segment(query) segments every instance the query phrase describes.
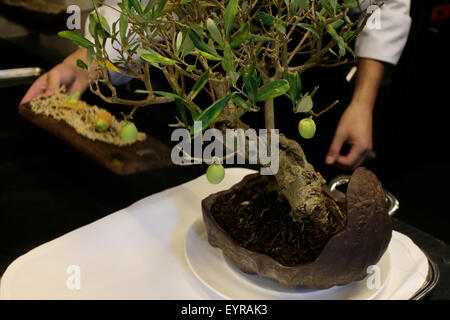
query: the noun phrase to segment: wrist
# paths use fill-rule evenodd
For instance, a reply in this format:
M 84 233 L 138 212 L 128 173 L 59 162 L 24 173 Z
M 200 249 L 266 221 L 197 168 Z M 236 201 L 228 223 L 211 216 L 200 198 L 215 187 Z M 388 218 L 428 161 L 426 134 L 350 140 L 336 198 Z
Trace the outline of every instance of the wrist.
M 74 52 L 64 59 L 61 63 L 62 64 L 71 67 L 77 67 L 77 60 L 79 59 L 84 61 L 85 63 L 87 53 L 87 49 L 83 48 L 80 48 Z
M 373 112 L 373 111 L 375 104 L 375 100 L 373 99 L 367 99 L 367 95 L 366 97 L 359 97 L 355 95 L 352 99 L 350 105 L 352 108 L 356 108 L 362 110 Z

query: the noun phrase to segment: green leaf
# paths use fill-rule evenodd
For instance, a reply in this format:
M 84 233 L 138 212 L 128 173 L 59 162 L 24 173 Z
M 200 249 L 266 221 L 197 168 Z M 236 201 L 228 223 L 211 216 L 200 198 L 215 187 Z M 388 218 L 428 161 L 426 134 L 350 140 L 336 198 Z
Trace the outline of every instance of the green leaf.
M 236 86 L 238 80 L 240 76 L 240 73 L 238 72 L 232 72 L 234 71 L 230 72 L 230 77 L 233 85 Z
M 256 15 L 256 19 L 263 23 L 265 25 L 270 26 L 274 26 L 274 28 L 278 31 L 283 34 L 286 34 L 286 28 L 285 28 L 283 20 L 282 20 L 264 12 L 260 12 Z
M 157 8 L 154 12 L 152 16 L 153 18 L 154 19 L 158 17 L 162 14 L 164 9 L 166 5 L 168 0 L 160 0 Z
M 293 2 L 296 2 L 300 8 L 305 9 L 303 10 L 308 10 L 310 7 L 310 1 L 308 0 L 293 0 Z
M 307 113 L 311 111 L 313 107 L 313 102 L 311 97 L 308 93 L 301 98 L 297 104 L 296 108 L 295 113 Z
M 183 34 L 181 30 L 180 32 L 178 32 L 175 39 L 176 39 L 175 42 L 175 48 L 177 52 L 181 49 L 183 42 L 184 38 L 183 40 Z
M 89 17 L 89 31 L 92 37 L 96 38 L 96 30 L 97 22 L 95 18 L 93 17 L 93 13 L 91 13 Z
M 197 66 L 195 63 L 194 65 L 190 65 L 190 66 L 186 68 L 186 71 L 190 73 L 194 71 Z
M 204 31 L 204 30 L 203 26 L 202 26 L 198 24 L 193 24 L 189 27 L 192 29 L 199 35 L 202 35 Z
M 299 72 L 295 72 L 297 73 L 290 73 L 287 75 L 287 79 L 289 83 L 290 87 L 288 93 L 291 100 L 294 105 L 300 96 L 301 90 L 302 92 L 302 87 L 301 80 Z
M 220 56 L 219 55 L 216 50 L 216 48 L 214 42 L 210 37 L 208 40 L 208 45 L 213 52 L 214 52 L 216 56 Z
M 207 28 L 209 33 L 214 41 L 216 41 L 222 48 L 224 45 L 224 43 L 221 32 L 219 30 L 215 22 L 210 18 L 208 18 L 206 22 Z
M 233 28 L 234 23 L 237 12 L 239 0 L 230 0 L 225 10 L 224 18 L 224 22 L 225 36 L 228 37 Z
M 114 21 L 111 27 L 112 36 L 113 34 L 114 36 L 118 34 L 117 29 L 117 23 L 120 21 Z
M 349 16 L 345 16 L 344 19 L 347 24 L 351 26 L 352 24 L 353 26 L 353 23 Z
M 140 1 L 138 0 L 129 0 L 130 5 L 134 8 L 139 15 L 142 15 L 143 13 L 143 12 Z
M 90 68 L 92 64 L 94 52 L 94 48 L 93 47 L 89 47 L 87 50 L 87 67 Z
M 338 29 L 345 23 L 343 19 L 339 19 L 335 21 L 330 25 L 334 26 L 332 27 L 337 30 Z
M 241 27 L 239 32 L 237 36 L 233 38 L 233 39 L 231 42 L 231 47 L 234 48 L 235 48 L 239 46 L 248 39 L 250 30 L 250 24 L 248 23 L 244 23 Z
M 297 25 L 302 28 L 306 30 L 311 32 L 311 34 L 312 34 L 319 39 L 320 39 L 320 37 L 318 33 L 314 27 L 308 24 L 304 23 L 298 23 Z
M 310 8 L 310 5 L 309 0 L 291 0 L 290 3 L 290 7 L 291 15 L 295 15 L 295 14 L 298 10 L 300 8 L 304 10 L 306 10 Z
M 184 57 L 190 53 L 195 47 L 192 41 L 189 36 L 188 31 L 186 27 L 184 27 L 181 32 L 182 32 L 183 36 L 183 40 L 181 46 L 182 53 L 182 57 Z
M 92 16 L 95 20 L 101 27 L 104 32 L 106 32 L 107 35 L 111 35 L 111 30 L 107 21 L 104 17 L 97 12 L 91 14 L 91 18 Z
M 321 8 L 323 9 L 319 12 L 316 11 L 316 15 L 319 20 L 319 21 L 324 22 L 325 20 L 324 16 L 322 16 L 326 13 L 326 9 L 325 8 Z
M 343 2 L 343 6 L 347 8 L 354 8 L 358 7 L 358 0 L 344 0 Z
M 188 108 L 191 114 L 192 120 L 195 121 L 199 118 L 200 114 L 199 108 L 192 102 L 186 101 Z
M 220 99 L 215 102 L 200 114 L 200 116 L 195 120 L 198 121 L 202 121 L 202 130 L 203 130 L 209 126 L 210 124 L 214 122 L 217 117 L 221 114 L 228 103 L 233 94 L 230 94 Z M 194 127 L 192 127 L 190 132 L 192 136 L 193 132 L 194 134 Z
M 288 91 L 290 87 L 288 81 L 284 79 L 280 79 L 273 81 L 265 85 L 261 88 L 258 91 L 256 99 L 258 101 L 266 101 L 277 97 L 282 95 Z
M 170 64 L 177 63 L 177 61 L 171 59 L 163 56 L 153 50 L 152 50 L 148 48 L 141 48 L 137 50 L 137 53 L 141 59 L 149 63 L 154 64 L 160 64 L 158 63 L 166 64 Z
M 350 52 L 354 58 L 356 58 L 356 54 L 355 53 L 350 46 L 346 43 L 345 46 L 346 50 Z
M 244 67 L 244 69 L 242 73 L 242 76 L 244 84 L 254 75 L 255 71 L 255 66 L 253 63 L 252 65 L 248 65 Z
M 345 47 L 345 42 L 344 40 L 337 32 L 333 27 L 331 24 L 327 24 L 329 25 L 326 25 L 326 30 L 337 42 L 340 46 Z
M 215 56 L 205 52 L 201 51 L 200 50 L 200 55 L 209 60 L 214 61 L 222 61 L 223 59 L 221 57 Z
M 150 12 L 150 10 L 154 8 L 156 4 L 159 0 L 149 0 L 146 7 L 145 6 L 145 10 L 142 12 L 146 13 Z
M 213 56 L 217 57 L 217 54 L 201 39 L 200 35 L 196 34 L 198 33 L 191 28 L 190 27 L 188 34 L 194 45 L 197 49 L 201 51 L 209 54 Z
M 88 70 L 88 67 L 85 62 L 80 59 L 77 59 L 76 63 L 79 68 L 83 69 Z
M 322 6 L 328 13 L 333 14 L 333 10 L 329 0 L 319 0 L 319 2 Z
M 337 4 L 337 0 L 329 0 L 329 2 L 330 4 L 334 14 L 336 14 Z
M 191 91 L 188 95 L 187 100 L 192 101 L 205 86 L 208 82 L 210 75 L 210 69 L 209 69 L 201 75 L 194 85 Z
M 180 116 L 182 121 L 186 128 L 188 128 L 188 122 L 187 118 L 186 109 L 184 104 L 182 100 L 178 99 L 175 99 L 176 108 L 178 113 Z
M 250 100 L 254 103 L 255 103 L 257 99 L 258 87 L 258 86 L 255 79 L 253 78 L 251 78 L 244 84 L 245 90 Z
M 127 40 L 126 35 L 127 35 L 128 23 L 128 18 L 123 11 L 120 16 L 120 20 L 119 25 L 120 36 L 122 44 L 125 44 Z
M 242 97 L 236 94 L 235 93 L 232 97 L 233 102 L 238 106 L 245 110 L 250 110 L 250 107 Z
M 228 72 L 233 72 L 235 69 L 234 62 L 234 56 L 231 47 L 231 45 L 227 42 L 225 45 L 224 52 L 223 69 Z
M 344 33 L 342 37 L 343 37 L 344 41 L 348 42 L 349 41 L 354 37 L 355 33 L 353 30 L 350 29 L 348 30 Z
M 274 22 L 274 28 L 279 32 L 284 35 L 286 34 L 286 30 L 285 26 L 284 26 L 282 21 L 278 21 L 278 20 Z
M 63 31 L 58 33 L 58 35 L 62 38 L 64 38 L 70 40 L 75 44 L 79 46 L 87 48 L 92 47 L 94 47 L 94 44 L 90 41 L 80 34 L 73 31 Z
M 265 25 L 269 26 L 273 26 L 274 22 L 278 19 L 277 18 L 271 15 L 264 12 L 259 12 L 256 16 L 255 18 L 261 22 Z

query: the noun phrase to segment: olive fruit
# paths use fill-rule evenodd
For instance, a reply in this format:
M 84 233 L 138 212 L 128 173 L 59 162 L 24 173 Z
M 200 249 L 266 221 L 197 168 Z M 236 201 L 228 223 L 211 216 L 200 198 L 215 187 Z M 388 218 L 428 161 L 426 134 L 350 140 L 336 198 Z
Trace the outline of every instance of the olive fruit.
M 220 164 L 214 163 L 209 166 L 206 173 L 207 180 L 212 184 L 218 184 L 223 181 L 225 175 L 225 171 L 224 167 Z
M 111 124 L 112 119 L 112 115 L 107 111 L 105 110 L 101 110 L 98 115 L 96 120 L 95 129 L 95 130 L 100 132 L 104 132 L 108 130 Z
M 316 125 L 313 119 L 311 117 L 309 118 L 305 118 L 300 121 L 298 127 L 299 132 L 302 137 L 306 139 L 310 139 L 315 135 L 316 129 Z
M 96 124 L 95 126 L 95 130 L 100 132 L 104 132 L 108 130 L 109 126 L 109 124 L 103 119 L 99 119 Z
M 79 102 L 79 100 L 78 99 L 80 95 L 80 91 L 76 91 L 74 94 L 68 97 L 67 103 L 72 104 L 78 104 Z
M 120 134 L 121 138 L 125 141 L 128 142 L 132 142 L 136 141 L 138 131 L 135 125 L 131 122 L 127 122 L 122 128 Z

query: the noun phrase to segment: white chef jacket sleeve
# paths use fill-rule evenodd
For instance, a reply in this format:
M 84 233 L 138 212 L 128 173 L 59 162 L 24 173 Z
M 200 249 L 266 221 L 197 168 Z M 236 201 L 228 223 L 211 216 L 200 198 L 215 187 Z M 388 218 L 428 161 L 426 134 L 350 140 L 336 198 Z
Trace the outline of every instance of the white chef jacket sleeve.
M 117 8 L 117 10 L 107 6 L 102 6 L 97 9 L 100 15 L 104 16 L 110 26 L 116 21 L 120 18 L 120 10 L 118 6 L 119 0 L 108 0 L 104 3 Z M 130 81 L 130 77 L 114 71 L 108 70 L 110 78 L 111 83 L 114 85 L 120 85 Z M 120 49 L 121 44 L 115 42 L 113 46 L 110 40 L 107 40 L 106 45 L 106 50 L 111 61 L 114 62 L 119 59 L 119 54 L 114 48 Z M 88 16 L 85 26 L 85 37 L 89 40 L 93 42 L 95 41 L 89 31 L 89 24 L 90 20 Z
M 355 45 L 355 52 L 358 57 L 363 58 L 368 58 L 396 65 L 399 60 L 407 41 L 411 23 L 410 10 L 410 6 L 411 0 L 384 0 L 384 5 L 376 12 L 369 19 L 368 23 L 362 31 L 357 37 Z

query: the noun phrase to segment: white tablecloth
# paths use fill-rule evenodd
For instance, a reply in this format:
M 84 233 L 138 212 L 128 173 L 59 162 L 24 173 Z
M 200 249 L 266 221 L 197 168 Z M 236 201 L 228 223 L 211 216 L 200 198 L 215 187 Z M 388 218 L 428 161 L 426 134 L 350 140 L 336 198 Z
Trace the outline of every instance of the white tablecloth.
M 0 299 L 214 299 L 221 298 L 205 286 L 194 276 L 187 263 L 184 252 L 186 237 L 191 224 L 201 216 L 201 200 L 212 193 L 227 189 L 253 171 L 245 169 L 227 169 L 224 181 L 218 185 L 212 185 L 202 176 L 187 183 L 145 198 L 130 206 L 36 248 L 15 260 L 7 269 L 1 280 Z M 403 253 L 418 266 L 403 272 L 403 278 L 397 274 L 393 283 L 398 282 L 393 288 L 383 292 L 382 298 L 396 298 L 405 299 L 426 276 L 426 263 L 423 256 L 419 254 L 414 244 L 406 237 L 401 235 L 412 249 Z M 80 289 L 69 289 L 66 282 L 74 273 L 70 266 L 79 268 Z

